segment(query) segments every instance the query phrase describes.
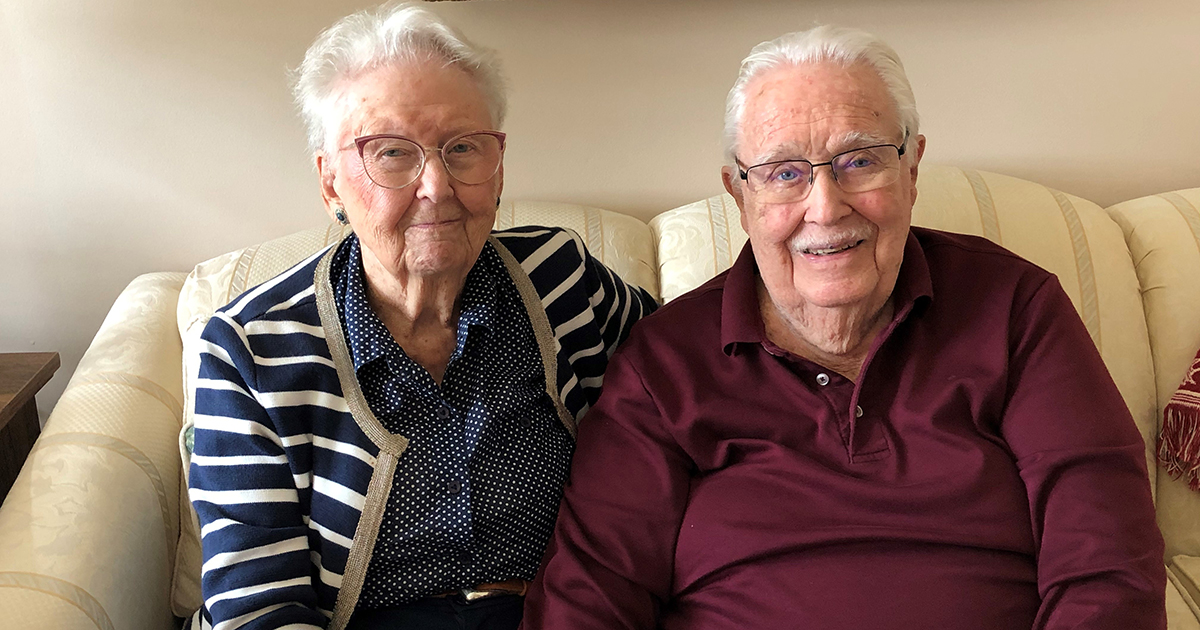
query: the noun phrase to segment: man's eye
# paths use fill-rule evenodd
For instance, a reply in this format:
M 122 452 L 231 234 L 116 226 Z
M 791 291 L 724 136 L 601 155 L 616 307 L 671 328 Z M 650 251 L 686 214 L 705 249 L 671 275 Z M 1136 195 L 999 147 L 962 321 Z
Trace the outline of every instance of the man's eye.
M 791 183 L 803 177 L 799 169 L 791 166 L 781 166 L 776 168 L 768 180 L 781 183 Z
M 858 169 L 870 167 L 874 164 L 874 161 L 868 157 L 864 156 L 858 156 L 849 161 L 846 167 L 850 169 Z

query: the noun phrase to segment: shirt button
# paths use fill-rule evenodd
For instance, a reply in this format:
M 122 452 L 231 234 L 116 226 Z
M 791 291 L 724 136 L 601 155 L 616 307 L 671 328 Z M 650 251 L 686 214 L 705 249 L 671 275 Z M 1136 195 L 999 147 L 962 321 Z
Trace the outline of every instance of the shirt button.
M 816 377 L 816 381 L 820 386 L 824 386 L 828 385 L 830 381 L 830 377 L 825 373 L 819 373 Z
M 446 487 L 447 491 L 451 494 L 457 495 L 462 489 L 462 483 L 457 480 L 453 480 L 448 482 Z
M 863 415 L 863 410 L 861 406 L 856 406 L 855 411 L 855 417 L 860 419 Z
M 439 406 L 436 411 L 437 418 L 444 420 L 450 418 L 450 410 L 444 406 Z

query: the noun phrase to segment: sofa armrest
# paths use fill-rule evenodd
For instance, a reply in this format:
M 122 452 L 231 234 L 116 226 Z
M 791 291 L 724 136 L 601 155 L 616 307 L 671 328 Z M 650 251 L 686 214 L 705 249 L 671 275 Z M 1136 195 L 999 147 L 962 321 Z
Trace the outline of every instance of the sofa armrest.
M 1169 582 L 1167 596 L 1169 628 L 1200 627 L 1200 558 L 1191 556 L 1177 555 L 1171 561 L 1167 568 Z M 1178 595 L 1173 597 L 1172 586 Z
M 3 625 L 36 630 L 109 629 L 165 630 L 174 626 L 169 603 L 171 567 L 178 538 L 180 465 L 177 444 L 181 413 L 181 345 L 175 319 L 177 301 L 185 273 L 158 273 L 139 276 L 118 297 L 50 417 L 0 511 L 0 610 L 5 611 Z

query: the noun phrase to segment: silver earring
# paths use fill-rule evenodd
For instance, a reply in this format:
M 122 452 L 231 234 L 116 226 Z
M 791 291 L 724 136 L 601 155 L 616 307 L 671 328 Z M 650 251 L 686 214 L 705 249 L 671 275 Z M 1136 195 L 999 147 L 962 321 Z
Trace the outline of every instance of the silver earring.
M 347 225 L 348 221 L 343 209 L 340 207 L 335 210 L 335 217 L 338 222 L 343 225 Z

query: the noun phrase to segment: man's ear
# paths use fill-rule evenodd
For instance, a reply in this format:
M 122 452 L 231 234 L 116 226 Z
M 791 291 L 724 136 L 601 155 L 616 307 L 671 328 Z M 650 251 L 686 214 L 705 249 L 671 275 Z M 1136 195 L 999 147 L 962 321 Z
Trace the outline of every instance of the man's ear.
M 735 202 L 739 209 L 740 222 L 744 231 L 749 232 L 746 218 L 744 194 L 744 186 L 738 181 L 739 177 L 733 167 L 727 165 L 722 167 L 722 181 L 727 192 L 734 198 Z
M 743 193 L 743 188 L 737 181 L 738 176 L 733 167 L 727 165 L 722 167 L 721 174 L 723 184 L 726 190 L 734 199 L 740 210 L 744 204 Z
M 918 175 L 919 165 L 923 155 L 926 145 L 926 136 L 919 134 L 916 138 L 916 145 L 912 163 L 910 170 L 910 183 L 912 187 L 911 196 L 915 201 L 917 193 L 916 188 L 916 183 Z
M 315 158 L 320 184 L 321 192 L 327 214 L 332 220 L 337 221 L 335 214 L 336 209 L 345 208 L 334 186 L 335 173 L 333 166 L 323 153 L 316 153 Z

